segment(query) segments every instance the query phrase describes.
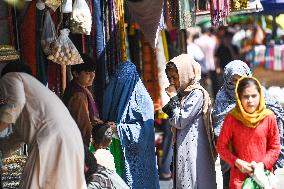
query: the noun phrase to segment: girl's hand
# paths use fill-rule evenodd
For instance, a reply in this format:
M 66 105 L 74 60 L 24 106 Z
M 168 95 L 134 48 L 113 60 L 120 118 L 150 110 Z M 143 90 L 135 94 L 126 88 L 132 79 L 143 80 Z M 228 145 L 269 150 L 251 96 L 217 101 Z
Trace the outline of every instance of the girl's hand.
M 235 162 L 235 166 L 243 173 L 245 173 L 249 174 L 253 173 L 253 169 L 251 165 L 251 164 L 243 160 L 239 159 L 238 158 Z
M 165 89 L 166 92 L 169 97 L 171 98 L 177 95 L 177 91 L 174 85 L 171 85 Z

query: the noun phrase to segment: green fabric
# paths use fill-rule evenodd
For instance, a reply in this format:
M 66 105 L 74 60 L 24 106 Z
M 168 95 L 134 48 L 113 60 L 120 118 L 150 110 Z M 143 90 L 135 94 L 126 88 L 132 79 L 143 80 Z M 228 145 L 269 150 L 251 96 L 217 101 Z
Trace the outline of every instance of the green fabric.
M 95 148 L 93 144 L 90 144 L 89 148 L 90 152 L 94 153 L 95 152 Z
M 262 187 L 261 187 L 250 177 L 248 177 L 244 182 L 242 186 L 242 189 L 262 189 Z
M 110 146 L 110 150 L 112 154 L 114 157 L 115 165 L 117 174 L 121 177 L 123 176 L 124 168 L 124 161 L 122 147 L 120 141 L 120 140 L 114 138 L 113 137 L 112 142 Z
M 195 22 L 195 1 L 193 0 L 179 0 L 179 29 L 186 29 L 191 27 L 194 26 Z

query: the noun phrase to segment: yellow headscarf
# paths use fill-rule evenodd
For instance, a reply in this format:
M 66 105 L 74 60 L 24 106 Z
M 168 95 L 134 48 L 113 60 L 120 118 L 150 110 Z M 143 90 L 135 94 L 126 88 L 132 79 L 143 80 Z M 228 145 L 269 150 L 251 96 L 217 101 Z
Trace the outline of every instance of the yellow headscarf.
M 236 100 L 236 105 L 234 109 L 229 113 L 238 120 L 242 122 L 245 126 L 252 128 L 256 128 L 261 120 L 262 120 L 267 116 L 272 114 L 274 113 L 270 110 L 266 108 L 265 103 L 263 91 L 261 85 L 257 79 L 251 76 L 245 76 L 238 80 L 236 86 L 235 90 Z M 239 82 L 245 78 L 251 78 L 255 80 L 260 88 L 260 101 L 259 106 L 254 113 L 247 113 L 244 109 L 241 103 L 240 97 L 239 96 L 237 90 L 239 86 Z

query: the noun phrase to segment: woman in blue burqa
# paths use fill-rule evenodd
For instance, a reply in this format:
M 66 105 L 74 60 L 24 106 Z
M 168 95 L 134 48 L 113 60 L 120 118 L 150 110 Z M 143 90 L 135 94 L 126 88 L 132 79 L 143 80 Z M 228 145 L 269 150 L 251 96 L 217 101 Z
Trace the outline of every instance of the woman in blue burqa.
M 223 78 L 224 76 L 224 84 L 218 92 L 216 96 L 215 102 L 213 107 L 212 118 L 215 136 L 218 138 L 222 128 L 225 116 L 235 107 L 235 88 L 237 80 L 243 76 L 252 76 L 251 70 L 246 63 L 240 60 L 234 60 L 229 63 L 225 66 L 224 73 Z M 264 89 L 265 100 L 265 104 L 267 108 L 273 111 L 276 117 L 280 136 L 281 150 L 279 157 L 273 168 L 282 168 L 284 165 L 284 111 L 280 103 L 272 96 L 268 94 L 267 90 Z M 221 168 L 223 176 L 223 189 L 229 188 L 230 168 L 228 164 L 221 160 Z
M 159 183 L 156 159 L 155 155 L 154 136 L 155 138 L 154 125 L 154 106 L 151 98 L 138 75 L 135 65 L 130 62 L 124 62 L 119 65 L 117 70 L 106 89 L 104 96 L 103 113 L 103 120 L 112 121 L 116 123 L 117 136 L 113 140 L 110 149 L 114 156 L 117 173 L 121 176 L 130 187 L 134 189 L 155 189 L 159 188 Z

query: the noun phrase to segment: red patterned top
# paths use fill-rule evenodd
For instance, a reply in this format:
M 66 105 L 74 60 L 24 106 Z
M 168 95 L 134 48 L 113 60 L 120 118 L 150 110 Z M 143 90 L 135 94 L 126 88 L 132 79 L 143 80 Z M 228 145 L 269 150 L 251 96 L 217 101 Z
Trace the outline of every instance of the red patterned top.
M 224 121 L 223 127 L 217 142 L 217 150 L 220 155 L 221 159 L 225 161 L 231 166 L 230 179 L 230 189 L 241 189 L 242 183 L 246 179 L 248 175 L 243 173 L 234 165 L 237 158 L 241 159 L 248 162 L 254 161 L 257 162 L 263 162 L 267 170 L 273 171 L 273 166 L 277 159 L 280 152 L 280 141 L 279 132 L 277 127 L 277 123 L 274 115 L 270 115 L 260 122 L 260 124 L 255 128 L 250 128 L 243 125 L 240 121 L 236 120 L 233 116 L 229 114 L 226 117 Z M 228 148 L 230 140 L 233 148 L 232 153 Z

